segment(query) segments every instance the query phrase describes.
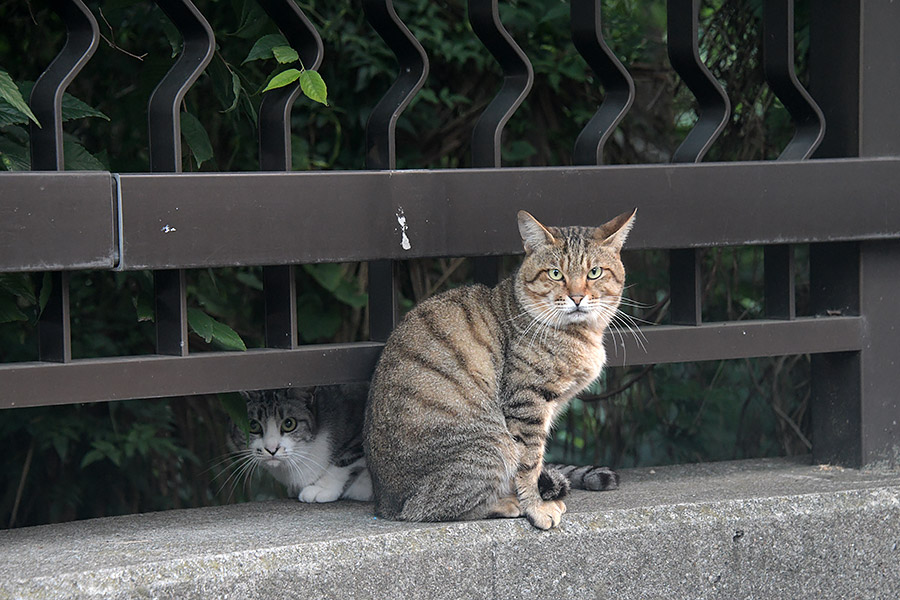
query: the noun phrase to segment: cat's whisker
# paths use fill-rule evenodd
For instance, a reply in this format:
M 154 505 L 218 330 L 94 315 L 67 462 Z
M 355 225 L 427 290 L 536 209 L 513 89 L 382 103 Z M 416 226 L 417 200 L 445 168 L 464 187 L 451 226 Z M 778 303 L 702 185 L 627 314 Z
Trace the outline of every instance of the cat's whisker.
M 612 338 L 613 348 L 615 352 L 619 345 L 623 345 L 621 341 L 621 332 L 617 325 L 613 322 L 610 322 L 607 328 L 611 338 Z M 617 334 L 619 338 L 619 342 L 616 339 Z
M 645 352 L 647 339 L 640 328 L 629 315 L 625 314 L 620 311 L 615 316 L 615 321 L 631 333 L 637 345 Z
M 241 461 L 235 463 L 232 471 L 215 493 L 218 494 L 230 483 L 232 484 L 230 498 L 233 494 L 235 489 L 235 484 L 242 480 L 246 481 L 248 471 L 252 472 L 252 470 L 255 466 L 255 459 L 252 454 L 242 457 Z
M 312 467 L 317 467 L 319 472 L 323 472 L 328 468 L 317 461 L 316 461 L 309 456 L 298 453 L 293 453 L 288 457 L 291 465 L 296 465 L 300 467 L 306 467 L 312 475 L 317 470 Z
M 533 319 L 522 332 L 517 340 L 517 344 L 521 342 L 530 332 L 532 336 L 532 338 L 528 348 L 532 348 L 536 340 L 536 336 L 542 327 L 548 327 L 544 320 L 552 315 L 556 310 L 554 306 L 544 307 L 542 312 L 532 318 Z
M 532 311 L 542 308 L 543 304 L 536 302 L 530 302 L 528 303 L 523 303 L 522 306 L 523 310 L 518 314 L 510 318 L 501 321 L 501 323 L 509 323 L 527 315 L 531 315 Z
M 209 467 L 201 472 L 204 474 L 224 465 L 227 467 L 246 455 L 252 454 L 252 451 L 245 449 L 227 453 L 215 459 L 211 462 Z M 221 472 L 214 477 L 215 478 L 221 475 Z

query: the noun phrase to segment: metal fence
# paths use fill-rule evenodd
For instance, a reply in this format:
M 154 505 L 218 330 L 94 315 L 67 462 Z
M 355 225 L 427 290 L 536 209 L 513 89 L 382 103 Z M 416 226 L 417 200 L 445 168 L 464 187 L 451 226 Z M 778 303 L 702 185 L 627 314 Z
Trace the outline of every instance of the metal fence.
M 644 327 L 646 352 L 629 343 L 613 364 L 647 364 L 811 353 L 813 439 L 815 460 L 852 465 L 897 461 L 900 451 L 900 334 L 896 307 L 900 294 L 900 125 L 893 103 L 900 89 L 900 5 L 874 0 L 818 0 L 812 5 L 810 91 L 801 86 L 794 71 L 793 0 L 765 0 L 763 50 L 766 81 L 790 113 L 797 131 L 778 161 L 699 164 L 731 115 L 728 96 L 701 61 L 698 46 L 698 0 L 668 0 L 668 52 L 673 67 L 697 99 L 699 120 L 669 165 L 601 166 L 604 143 L 633 101 L 632 77 L 602 40 L 599 0 L 571 0 L 573 43 L 605 86 L 605 100 L 574 144 L 573 167 L 501 168 L 500 143 L 503 127 L 534 84 L 531 64 L 499 21 L 497 0 L 468 0 L 471 28 L 502 67 L 503 87 L 475 125 L 472 143 L 473 169 L 395 171 L 395 123 L 424 82 L 429 65 L 425 50 L 399 19 L 390 0 L 364 0 L 367 18 L 398 58 L 399 77 L 372 112 L 367 128 L 367 171 L 290 173 L 290 108 L 299 91 L 295 86 L 267 93 L 260 111 L 260 173 L 180 174 L 180 103 L 213 54 L 215 39 L 202 14 L 187 0 L 155 0 L 184 37 L 183 51 L 149 101 L 151 173 L 62 172 L 61 96 L 96 49 L 99 26 L 81 0 L 58 0 L 53 4 L 69 31 L 66 46 L 34 86 L 30 107 L 45 127 L 32 129 L 32 172 L 0 174 L 0 272 L 52 272 L 53 292 L 39 322 L 40 360 L 0 365 L 0 408 L 169 396 L 366 380 L 398 315 L 394 261 L 421 257 L 478 256 L 477 272 L 490 279 L 493 257 L 521 250 L 510 217 L 524 207 L 551 223 L 596 223 L 637 205 L 641 221 L 629 241 L 629 248 L 670 250 L 672 325 Z M 74 270 L 142 270 L 154 271 L 157 339 L 156 355 L 73 360 L 70 345 L 69 273 Z M 188 353 L 185 268 L 263 265 L 267 348 L 241 352 Z M 370 260 L 370 342 L 300 346 L 293 264 Z M 699 247 L 765 245 L 765 320 L 707 323 L 701 321 Z M 319 35 L 292 0 L 258 0 L 311 69 L 320 64 L 324 53 Z M 811 318 L 795 315 L 792 244 L 810 244 Z M 301 210 L 296 193 L 300 190 L 319 203 Z

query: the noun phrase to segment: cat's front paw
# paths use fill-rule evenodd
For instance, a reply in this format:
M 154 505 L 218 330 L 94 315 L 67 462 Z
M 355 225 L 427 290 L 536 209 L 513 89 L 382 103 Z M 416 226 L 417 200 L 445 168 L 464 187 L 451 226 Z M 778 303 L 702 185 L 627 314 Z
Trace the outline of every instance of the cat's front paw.
M 324 488 L 317 485 L 310 485 L 301 490 L 298 498 L 301 502 L 310 503 L 323 503 L 336 501 L 340 495 L 340 489 L 334 489 Z
M 560 522 L 562 514 L 566 512 L 566 504 L 561 500 L 551 500 L 549 501 L 541 501 L 525 509 L 524 514 L 531 524 L 539 529 L 546 530 L 558 526 Z

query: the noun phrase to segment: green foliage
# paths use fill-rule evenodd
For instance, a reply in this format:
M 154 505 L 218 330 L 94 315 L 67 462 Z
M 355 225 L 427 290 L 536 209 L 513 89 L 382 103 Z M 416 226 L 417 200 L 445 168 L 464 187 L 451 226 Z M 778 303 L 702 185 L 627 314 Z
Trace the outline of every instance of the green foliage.
M 214 154 L 208 134 L 198 119 L 190 113 L 186 112 L 181 112 L 181 134 L 190 149 L 198 170 L 204 162 L 212 159 Z
M 40 124 L 28 105 L 25 101 L 20 91 L 9 75 L 4 69 L 0 69 L 0 104 L 0 124 L 7 125 L 14 123 L 21 122 L 24 117 L 24 122 L 30 120 L 40 126 Z
M 194 308 L 188 308 L 188 322 L 190 327 L 193 332 L 198 334 L 207 343 L 214 342 L 224 349 L 246 351 L 246 346 L 238 334 L 231 328 L 217 321 L 201 310 Z

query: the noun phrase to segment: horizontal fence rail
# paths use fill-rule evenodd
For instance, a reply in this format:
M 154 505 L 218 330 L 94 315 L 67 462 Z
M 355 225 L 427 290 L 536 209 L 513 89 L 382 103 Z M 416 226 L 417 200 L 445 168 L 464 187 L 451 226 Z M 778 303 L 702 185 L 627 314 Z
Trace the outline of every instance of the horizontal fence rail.
M 6 407 L 16 407 L 213 393 L 246 390 L 368 381 L 383 344 L 377 341 L 339 344 L 304 346 L 293 350 L 257 349 L 244 352 L 202 352 L 183 357 L 151 356 L 74 360 L 65 364 L 48 362 L 0 364 L 0 381 Z M 864 324 L 859 317 L 800 318 L 793 321 L 755 321 L 703 324 L 698 327 L 660 326 L 644 327 L 641 337 L 610 335 L 606 340 L 610 366 L 618 366 L 761 357 L 806 353 L 853 352 L 861 349 Z
M 112 176 L 100 173 L 2 174 L 4 189 L 13 191 L 0 198 L 2 238 L 0 271 L 102 268 L 133 270 L 419 258 L 423 257 L 516 254 L 522 250 L 515 224 L 516 210 L 527 209 L 547 223 L 602 223 L 612 215 L 639 206 L 639 223 L 629 239 L 628 249 L 654 249 L 891 239 L 900 236 L 900 158 L 878 158 L 792 162 L 446 170 L 431 171 L 216 174 L 124 174 L 119 176 L 121 213 L 116 210 Z M 409 250 L 403 247 L 403 234 L 409 240 Z M 326 204 L 330 210 L 308 210 Z M 406 229 L 397 221 L 401 210 Z

